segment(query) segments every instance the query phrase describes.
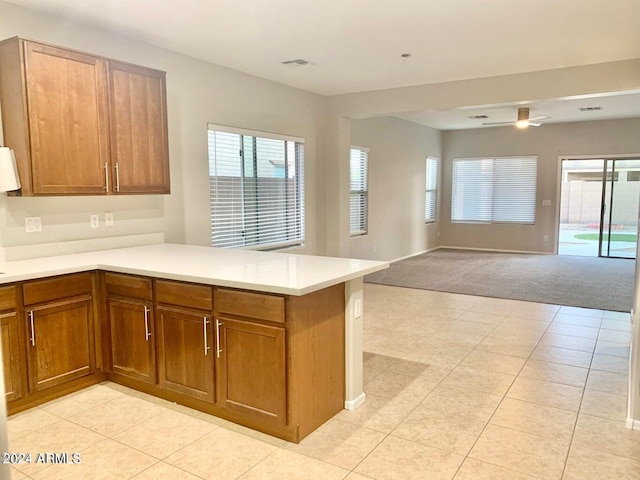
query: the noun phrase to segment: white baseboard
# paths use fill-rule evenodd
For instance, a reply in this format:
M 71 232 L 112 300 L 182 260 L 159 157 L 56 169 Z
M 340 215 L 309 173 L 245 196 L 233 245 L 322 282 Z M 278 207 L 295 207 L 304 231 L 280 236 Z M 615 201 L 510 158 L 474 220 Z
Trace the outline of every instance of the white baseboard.
M 464 250 L 477 251 L 481 251 L 503 253 L 517 253 L 526 254 L 549 255 L 555 255 L 555 253 L 551 252 L 528 251 L 516 250 L 499 249 L 481 248 L 470 247 L 448 246 L 444 246 L 444 245 L 437 248 L 444 249 Z
M 627 418 L 626 421 L 626 427 L 630 429 L 636 430 L 640 430 L 640 420 L 635 420 L 631 418 Z
M 355 410 L 360 406 L 365 403 L 365 393 L 363 392 L 357 397 L 353 400 L 349 400 L 345 401 L 345 409 L 348 410 Z
M 413 257 L 427 253 L 437 250 L 444 247 L 437 246 L 432 248 L 415 253 L 414 253 L 388 261 L 390 263 L 398 262 L 399 261 Z

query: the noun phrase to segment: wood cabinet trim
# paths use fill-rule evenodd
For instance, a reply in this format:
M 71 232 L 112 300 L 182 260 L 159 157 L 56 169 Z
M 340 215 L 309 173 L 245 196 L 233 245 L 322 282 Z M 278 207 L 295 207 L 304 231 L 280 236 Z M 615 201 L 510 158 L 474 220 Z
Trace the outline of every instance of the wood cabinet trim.
M 29 306 L 52 301 L 57 299 L 66 298 L 92 293 L 91 271 L 79 273 L 45 278 L 46 279 L 32 280 L 24 283 L 22 289 L 24 305 Z
M 223 314 L 249 318 L 279 323 L 285 323 L 285 298 L 281 296 L 263 293 L 259 293 L 221 288 L 215 288 L 214 295 L 214 299 L 215 309 L 218 314 Z

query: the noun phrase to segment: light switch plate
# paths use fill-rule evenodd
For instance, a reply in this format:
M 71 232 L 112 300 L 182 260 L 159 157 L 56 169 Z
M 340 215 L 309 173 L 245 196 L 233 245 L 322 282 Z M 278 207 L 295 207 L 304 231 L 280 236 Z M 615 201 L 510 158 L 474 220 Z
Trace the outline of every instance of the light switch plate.
M 354 305 L 354 316 L 356 319 L 361 317 L 362 315 L 362 299 L 356 299 Z
M 114 221 L 113 212 L 106 212 L 104 217 L 105 227 L 113 227 L 114 223 Z
M 543 200 L 542 202 L 542 206 L 546 206 L 548 207 L 552 205 L 552 204 L 551 200 Z
M 90 224 L 91 228 L 98 228 L 99 226 L 99 215 L 97 214 L 91 214 L 90 217 Z

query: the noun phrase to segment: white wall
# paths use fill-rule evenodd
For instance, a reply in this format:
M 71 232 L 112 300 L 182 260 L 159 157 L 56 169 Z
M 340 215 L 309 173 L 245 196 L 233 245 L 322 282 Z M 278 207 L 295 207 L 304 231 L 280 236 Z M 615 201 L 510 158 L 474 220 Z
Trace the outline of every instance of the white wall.
M 319 172 L 318 133 L 325 118 L 326 98 L 127 39 L 114 31 L 105 31 L 71 23 L 5 3 L 0 2 L 0 39 L 19 36 L 106 56 L 167 71 L 168 124 L 171 173 L 171 195 L 155 196 L 8 198 L 0 194 L 0 247 L 34 244 L 152 232 L 165 232 L 167 241 L 203 245 L 210 245 L 207 152 L 207 122 L 256 130 L 288 134 L 305 138 L 305 151 L 307 242 L 303 251 L 312 253 L 324 248 L 324 205 L 317 198 L 325 180 Z M 90 229 L 89 214 L 114 211 L 115 227 Z M 24 216 L 42 216 L 43 232 L 25 234 L 24 229 Z
M 427 156 L 441 157 L 440 131 L 393 117 L 351 120 L 351 144 L 369 148 L 369 216 L 368 235 L 350 237 L 349 256 L 356 258 L 392 260 L 424 251 L 438 246 L 438 223 L 425 224 L 425 173 Z
M 559 196 L 558 188 L 560 179 L 559 156 L 640 154 L 640 118 L 629 119 L 553 124 L 546 124 L 540 127 L 521 130 L 511 127 L 490 128 L 452 131 L 445 131 L 442 136 L 443 166 L 441 225 L 441 246 L 553 253 L 555 245 Z M 452 160 L 456 158 L 515 156 L 520 155 L 538 155 L 538 167 L 536 225 L 484 225 L 451 223 L 451 190 Z M 542 207 L 543 199 L 551 200 L 552 207 Z M 543 242 L 543 235 L 549 235 L 549 242 Z

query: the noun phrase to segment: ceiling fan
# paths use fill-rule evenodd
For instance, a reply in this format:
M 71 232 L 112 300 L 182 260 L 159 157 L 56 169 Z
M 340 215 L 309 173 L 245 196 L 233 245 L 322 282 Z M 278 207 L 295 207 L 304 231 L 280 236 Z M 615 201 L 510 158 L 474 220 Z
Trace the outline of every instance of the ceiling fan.
M 522 107 L 518 109 L 518 114 L 517 121 L 509 122 L 486 122 L 481 125 L 487 126 L 514 125 L 519 128 L 526 128 L 529 126 L 536 126 L 536 127 L 541 125 L 540 121 L 552 118 L 548 115 L 542 115 L 531 117 L 529 115 L 529 108 Z

